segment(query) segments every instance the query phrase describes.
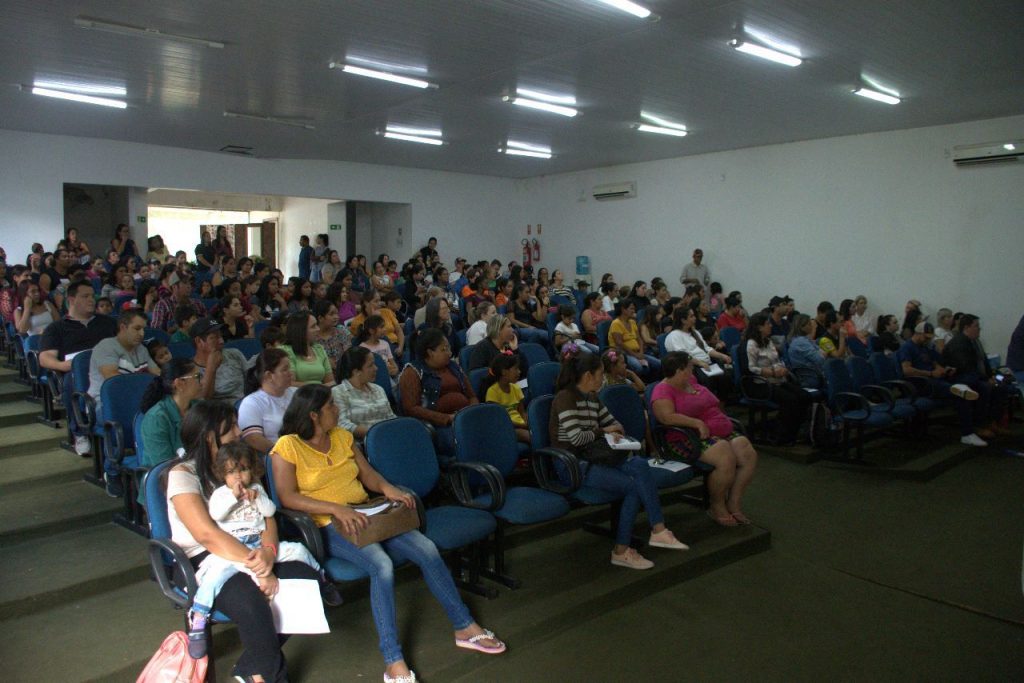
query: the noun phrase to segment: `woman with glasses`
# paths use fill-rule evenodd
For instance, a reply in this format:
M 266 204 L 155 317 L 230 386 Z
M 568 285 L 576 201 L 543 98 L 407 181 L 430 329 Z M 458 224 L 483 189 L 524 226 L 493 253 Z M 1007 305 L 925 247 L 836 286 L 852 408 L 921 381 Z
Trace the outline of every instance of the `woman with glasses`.
M 191 403 L 201 397 L 202 389 L 198 370 L 192 359 L 174 358 L 163 367 L 160 377 L 155 378 L 144 394 L 139 409 L 144 415 L 141 427 L 142 448 L 141 467 L 151 467 L 176 457 L 178 449 L 183 446 L 180 434 L 182 420 Z

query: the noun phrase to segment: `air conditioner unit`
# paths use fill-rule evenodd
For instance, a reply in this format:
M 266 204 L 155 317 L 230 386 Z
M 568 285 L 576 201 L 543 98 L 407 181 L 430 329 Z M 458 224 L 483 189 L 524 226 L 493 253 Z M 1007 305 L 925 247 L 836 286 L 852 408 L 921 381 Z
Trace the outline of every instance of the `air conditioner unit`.
M 636 183 L 633 181 L 625 182 L 596 186 L 592 189 L 592 196 L 599 201 L 615 199 L 635 198 L 637 196 Z
M 1011 140 L 1013 141 L 954 146 L 953 151 L 953 161 L 958 166 L 965 166 L 1004 162 L 1016 162 L 1024 152 L 1024 140 Z

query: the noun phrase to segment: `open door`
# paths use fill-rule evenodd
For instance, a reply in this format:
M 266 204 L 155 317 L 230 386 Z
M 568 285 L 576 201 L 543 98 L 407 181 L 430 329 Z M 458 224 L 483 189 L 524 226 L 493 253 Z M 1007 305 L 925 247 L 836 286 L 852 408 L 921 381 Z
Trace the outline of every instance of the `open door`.
M 240 224 L 226 224 L 227 236 L 232 245 L 236 258 L 247 256 L 259 259 L 268 264 L 269 268 L 276 268 L 276 221 L 265 221 L 260 223 Z M 217 225 L 202 225 L 199 230 L 209 233 L 213 237 L 216 232 Z

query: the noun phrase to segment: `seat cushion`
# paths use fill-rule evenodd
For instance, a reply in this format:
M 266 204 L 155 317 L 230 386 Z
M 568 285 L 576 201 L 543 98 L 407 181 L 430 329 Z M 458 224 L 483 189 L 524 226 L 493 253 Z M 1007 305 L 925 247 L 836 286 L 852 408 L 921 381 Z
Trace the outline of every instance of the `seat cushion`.
M 486 538 L 496 529 L 497 522 L 494 516 L 487 511 L 457 506 L 442 506 L 426 510 L 426 529 L 425 534 L 441 550 L 460 548 Z
M 334 581 L 350 581 L 362 579 L 367 576 L 366 572 L 352 563 L 338 558 L 328 558 L 323 564 L 323 568 L 328 577 Z
M 619 500 L 624 496 L 620 493 L 590 486 L 581 486 L 578 490 L 573 493 L 573 498 L 581 503 L 588 505 L 600 505 L 610 503 Z
M 551 520 L 563 516 L 569 512 L 569 503 L 561 496 L 554 493 L 537 488 L 529 487 L 512 487 L 506 490 L 505 503 L 501 508 L 493 513 L 497 517 L 511 524 L 532 524 Z M 484 494 L 474 499 L 477 503 L 485 505 L 490 504 L 491 494 Z

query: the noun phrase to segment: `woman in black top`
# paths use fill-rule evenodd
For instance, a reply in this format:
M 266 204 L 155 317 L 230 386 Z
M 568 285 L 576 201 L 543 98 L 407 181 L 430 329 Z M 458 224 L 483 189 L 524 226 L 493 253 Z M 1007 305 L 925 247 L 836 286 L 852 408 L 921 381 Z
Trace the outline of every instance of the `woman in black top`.
M 197 272 L 209 272 L 213 267 L 216 260 L 216 253 L 210 235 L 204 231 L 201 234 L 201 242 L 196 246 L 195 251 L 197 262 Z

